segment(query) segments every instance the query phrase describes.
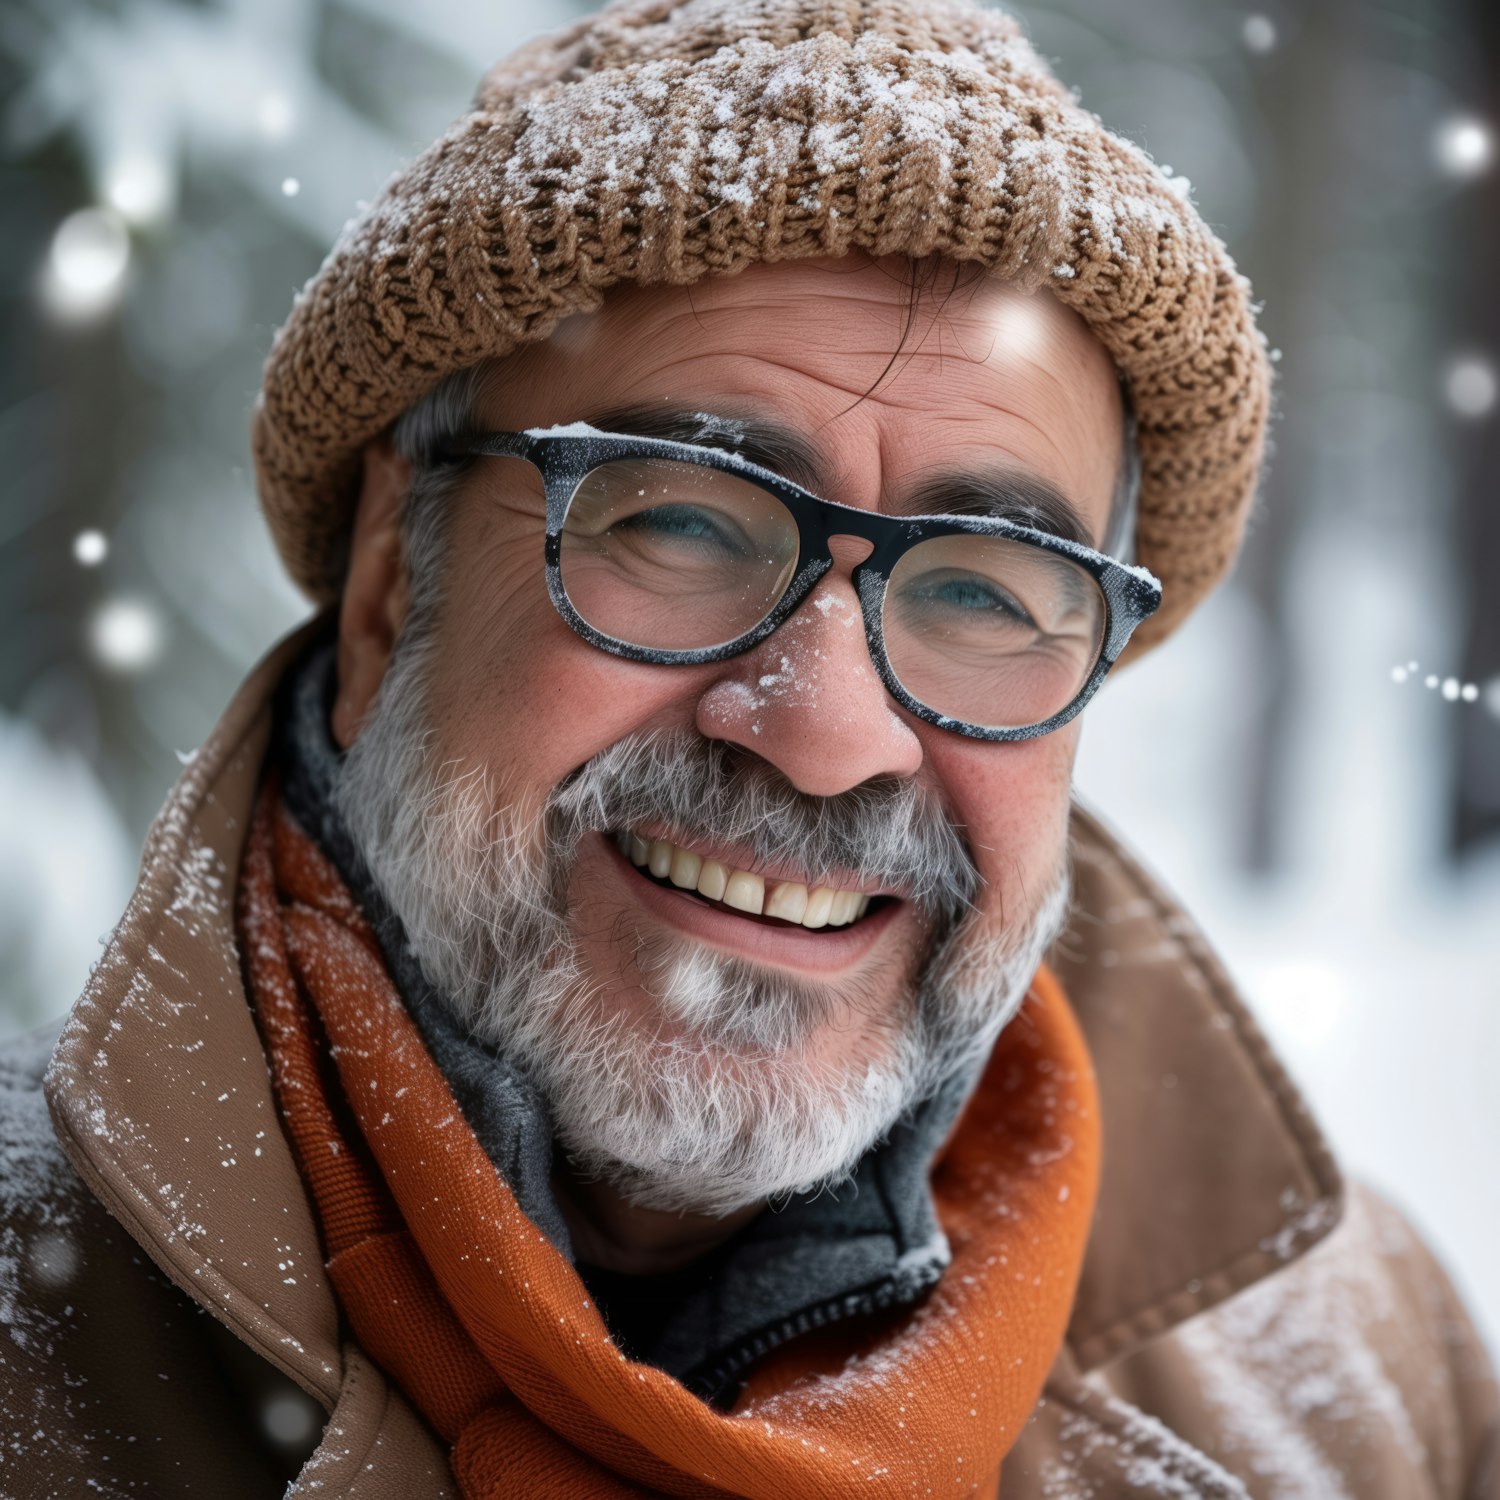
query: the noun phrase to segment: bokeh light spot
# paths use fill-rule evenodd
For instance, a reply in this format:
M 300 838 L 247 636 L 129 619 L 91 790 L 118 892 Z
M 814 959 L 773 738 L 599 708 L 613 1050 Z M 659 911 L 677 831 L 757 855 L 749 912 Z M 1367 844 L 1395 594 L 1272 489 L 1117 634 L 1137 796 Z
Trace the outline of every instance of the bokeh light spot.
M 1251 52 L 1262 55 L 1267 54 L 1275 48 L 1277 41 L 1276 27 L 1270 18 L 1262 14 L 1254 13 L 1245 17 L 1241 32 L 1243 43 Z
M 1500 385 L 1494 367 L 1489 361 L 1478 356 L 1467 356 L 1455 360 L 1449 368 L 1445 382 L 1445 394 L 1449 405 L 1458 415 L 1470 419 L 1477 419 L 1487 415 L 1492 411 L 1500 394 Z
M 172 186 L 165 164 L 158 158 L 141 152 L 121 157 L 111 164 L 105 174 L 104 193 L 110 205 L 132 223 L 144 224 L 157 220 L 164 214 L 172 199 Z
M 152 605 L 143 600 L 123 598 L 106 602 L 95 614 L 90 625 L 90 643 L 96 659 L 107 668 L 122 672 L 140 671 L 152 664 L 160 655 L 165 640 L 160 616 Z
M 262 1412 L 262 1420 L 267 1434 L 276 1442 L 291 1445 L 306 1444 L 316 1433 L 320 1424 L 318 1414 L 311 1399 L 299 1394 L 284 1393 L 267 1400 Z
M 111 207 L 89 207 L 74 212 L 60 224 L 52 240 L 45 290 L 46 299 L 53 312 L 64 318 L 85 318 L 106 310 L 116 301 L 130 258 L 130 238 L 123 216 Z
M 87 567 L 96 567 L 104 561 L 108 553 L 108 540 L 102 532 L 96 529 L 89 529 L 78 533 L 73 542 L 73 551 L 75 559 L 80 565 Z
M 1493 158 L 1494 146 L 1492 133 L 1485 123 L 1473 117 L 1455 117 L 1444 122 L 1437 132 L 1434 145 L 1436 158 L 1442 170 L 1453 176 L 1464 178 L 1477 176 L 1488 168 Z

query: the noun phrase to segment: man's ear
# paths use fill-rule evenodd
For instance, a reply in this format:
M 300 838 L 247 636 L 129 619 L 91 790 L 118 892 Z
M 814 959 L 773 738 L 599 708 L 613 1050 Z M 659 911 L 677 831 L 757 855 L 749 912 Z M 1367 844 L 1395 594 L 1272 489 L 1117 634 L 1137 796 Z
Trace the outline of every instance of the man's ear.
M 330 723 L 335 738 L 343 750 L 353 743 L 383 679 L 408 606 L 408 576 L 401 529 L 403 508 L 411 477 L 411 462 L 396 451 L 387 434 L 367 445 L 363 452 L 362 484 L 352 528 L 349 563 L 339 613 L 338 671 L 339 685 Z

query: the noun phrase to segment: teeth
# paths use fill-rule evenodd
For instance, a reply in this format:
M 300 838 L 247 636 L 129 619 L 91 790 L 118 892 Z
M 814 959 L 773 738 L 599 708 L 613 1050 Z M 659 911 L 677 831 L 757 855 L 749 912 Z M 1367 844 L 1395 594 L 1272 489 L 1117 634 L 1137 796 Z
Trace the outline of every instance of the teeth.
M 751 872 L 736 870 L 665 840 L 645 840 L 633 832 L 617 836 L 617 844 L 633 863 L 683 890 L 694 890 L 708 899 L 750 914 L 771 916 L 812 929 L 846 925 L 866 915 L 872 897 L 863 893 L 822 886 L 810 889 L 799 882 L 777 882 L 768 890 L 764 878 Z
M 783 882 L 774 887 L 767 899 L 762 914 L 798 923 L 802 921 L 808 902 L 808 890 L 803 884 Z
M 723 897 L 724 905 L 756 915 L 762 914 L 765 894 L 764 880 L 760 876 L 742 871 L 735 871 L 729 877 Z
M 697 889 L 702 867 L 704 862 L 701 856 L 689 850 L 674 847 L 669 874 L 672 884 L 682 889 L 693 890 Z
M 808 903 L 801 921 L 804 926 L 811 929 L 816 929 L 827 925 L 835 893 L 831 888 L 819 887 L 809 894 Z
M 834 895 L 828 919 L 829 925 L 835 926 L 847 924 L 852 918 L 858 902 L 858 893 L 841 890 Z

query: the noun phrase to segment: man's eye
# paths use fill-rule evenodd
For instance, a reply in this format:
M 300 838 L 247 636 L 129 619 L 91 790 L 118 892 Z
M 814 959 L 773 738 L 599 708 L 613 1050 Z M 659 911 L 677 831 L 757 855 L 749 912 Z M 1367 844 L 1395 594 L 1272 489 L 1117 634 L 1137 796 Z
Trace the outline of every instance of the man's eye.
M 739 550 L 740 540 L 720 516 L 701 507 L 683 504 L 668 504 L 640 511 L 617 522 L 613 529 L 646 537 L 668 539 L 675 538 L 719 544 Z
M 906 599 L 912 602 L 970 612 L 995 613 L 1017 623 L 1034 626 L 1035 622 L 1029 613 L 1012 594 L 993 580 L 972 574 L 960 574 L 915 580 L 902 591 Z

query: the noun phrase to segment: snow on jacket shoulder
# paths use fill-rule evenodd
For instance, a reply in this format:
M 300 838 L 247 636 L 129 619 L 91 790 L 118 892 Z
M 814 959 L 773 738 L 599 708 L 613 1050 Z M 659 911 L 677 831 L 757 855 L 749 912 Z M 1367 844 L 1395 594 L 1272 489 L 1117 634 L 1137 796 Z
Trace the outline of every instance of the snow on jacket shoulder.
M 1500 1498 L 1500 1427 L 1494 1377 L 1487 1354 L 1444 1269 L 1395 1206 L 1365 1183 L 1349 1182 L 1340 1225 L 1304 1256 L 1135 1353 L 1089 1374 L 1088 1386 L 1148 1413 L 1241 1478 L 1247 1494 L 1266 1500 L 1371 1500 L 1398 1497 Z M 1043 1494 L 1081 1498 L 1096 1493 L 1087 1487 L 1056 1483 Z M 1054 1472 L 1054 1481 L 1069 1473 L 1066 1458 Z
M 54 1135 L 41 1085 L 58 1031 L 54 1024 L 0 1045 L 0 1339 L 0 1495 L 9 1500 L 95 1496 L 267 1497 L 282 1494 L 301 1456 L 277 1440 L 267 1422 L 321 1428 L 321 1413 L 298 1389 L 256 1356 L 171 1280 L 82 1183 Z

